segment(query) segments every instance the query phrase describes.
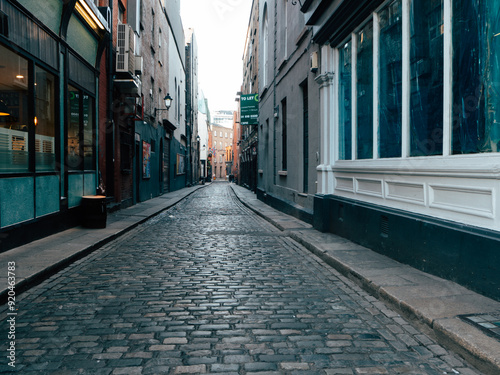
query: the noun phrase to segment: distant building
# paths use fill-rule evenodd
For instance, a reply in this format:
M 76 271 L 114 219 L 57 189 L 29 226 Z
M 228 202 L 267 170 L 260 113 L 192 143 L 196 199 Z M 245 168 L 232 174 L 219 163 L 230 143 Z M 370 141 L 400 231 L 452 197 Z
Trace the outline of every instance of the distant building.
M 233 111 L 227 110 L 216 110 L 212 112 L 212 124 L 229 128 L 231 128 L 233 123 Z
M 210 129 L 211 134 L 212 132 L 212 143 L 211 147 L 212 161 L 212 173 L 216 180 L 225 180 L 229 174 L 226 163 L 227 159 L 227 151 L 228 147 L 232 147 L 233 137 L 232 127 L 226 127 L 218 125 L 211 124 Z
M 208 163 L 209 150 L 211 141 L 209 137 L 210 113 L 208 107 L 208 102 L 205 98 L 203 93 L 201 89 L 198 98 L 198 134 L 200 139 L 199 142 L 200 168 L 200 177 L 205 179 L 209 176 Z

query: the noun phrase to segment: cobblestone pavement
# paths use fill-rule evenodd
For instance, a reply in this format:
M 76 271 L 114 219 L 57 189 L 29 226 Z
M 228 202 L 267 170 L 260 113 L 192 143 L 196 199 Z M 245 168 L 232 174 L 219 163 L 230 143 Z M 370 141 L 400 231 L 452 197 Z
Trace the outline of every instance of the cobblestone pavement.
M 479 374 L 456 356 L 438 345 L 380 302 L 337 273 L 295 242 L 241 205 L 227 184 L 214 183 L 122 237 L 81 260 L 19 297 L 15 329 L 16 371 L 25 374 L 167 374 L 199 373 L 254 374 Z M 6 342 L 8 329 L 4 306 L 2 321 L 3 346 Z M 10 371 L 5 350 L 0 371 Z

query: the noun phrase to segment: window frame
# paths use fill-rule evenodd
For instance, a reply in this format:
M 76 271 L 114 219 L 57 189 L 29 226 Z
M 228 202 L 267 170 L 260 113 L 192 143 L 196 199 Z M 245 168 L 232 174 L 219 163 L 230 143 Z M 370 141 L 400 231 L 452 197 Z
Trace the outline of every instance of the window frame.
M 334 55 L 334 71 L 340 71 L 340 51 L 347 43 L 351 42 L 351 159 L 341 159 L 339 147 L 342 140 L 340 136 L 340 110 L 337 95 L 334 95 L 335 105 L 338 109 L 333 122 L 337 141 L 334 148 L 334 162 L 339 165 L 368 167 L 376 161 L 388 166 L 396 164 L 400 166 L 403 160 L 404 165 L 417 166 L 420 159 L 437 161 L 444 158 L 473 157 L 477 154 L 451 155 L 452 99 L 452 64 L 453 60 L 452 41 L 452 20 L 451 16 L 452 0 L 444 0 L 443 7 L 444 18 L 443 65 L 444 72 L 443 83 L 443 149 L 440 155 L 416 156 L 410 156 L 410 32 L 410 0 L 401 0 L 402 6 L 402 99 L 401 103 L 402 123 L 401 157 L 395 157 L 379 158 L 379 106 L 379 65 L 380 41 L 379 12 L 395 0 L 385 2 L 373 12 L 362 22 L 340 43 L 333 49 Z M 356 76 L 357 63 L 356 58 L 356 34 L 365 27 L 370 21 L 373 21 L 374 32 L 373 49 L 373 134 L 373 157 L 368 159 L 357 159 L 357 99 Z M 333 89 L 335 93 L 339 93 L 340 85 L 339 75 L 335 74 L 333 82 Z M 499 154 L 494 152 L 485 152 L 478 155 L 494 157 Z
M 61 104 L 60 99 L 60 72 L 52 68 L 47 64 L 41 61 L 19 51 L 6 44 L 0 44 L 0 46 L 19 58 L 26 60 L 28 77 L 27 80 L 27 95 L 26 102 L 28 119 L 32 119 L 27 122 L 28 131 L 27 129 L 27 168 L 23 170 L 0 170 L 0 178 L 7 177 L 40 176 L 59 175 L 61 172 L 61 157 L 60 146 L 61 142 L 60 109 Z M 54 124 L 54 151 L 55 165 L 53 169 L 37 169 L 36 158 L 36 127 L 34 118 L 37 116 L 37 104 L 35 92 L 35 82 L 36 84 L 35 73 L 38 68 L 53 76 L 54 80 L 53 94 L 54 102 L 53 108 Z

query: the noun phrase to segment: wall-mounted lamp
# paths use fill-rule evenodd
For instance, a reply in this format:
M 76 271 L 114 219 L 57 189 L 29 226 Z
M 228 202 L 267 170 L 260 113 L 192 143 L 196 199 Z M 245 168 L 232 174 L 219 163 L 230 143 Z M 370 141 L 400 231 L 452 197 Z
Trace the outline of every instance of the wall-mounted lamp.
M 199 142 L 200 141 L 200 137 L 198 134 L 196 137 L 196 141 Z
M 154 117 L 158 116 L 157 115 L 157 111 L 161 111 L 166 110 L 168 111 L 170 107 L 173 100 L 168 92 L 167 94 L 164 98 L 164 103 L 166 108 L 155 108 Z
M 274 118 L 276 118 L 276 120 L 279 116 L 279 106 L 276 106 L 274 109 Z

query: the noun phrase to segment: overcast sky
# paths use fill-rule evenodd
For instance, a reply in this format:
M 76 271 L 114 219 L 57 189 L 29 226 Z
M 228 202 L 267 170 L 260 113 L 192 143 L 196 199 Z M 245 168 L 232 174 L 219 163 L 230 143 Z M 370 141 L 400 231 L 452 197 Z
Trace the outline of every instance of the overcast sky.
M 210 110 L 236 110 L 238 102 L 235 102 L 236 92 L 241 91 L 243 64 L 242 60 L 245 40 L 250 14 L 252 0 L 180 0 L 181 14 L 184 29 L 193 28 L 198 45 L 199 65 L 199 86 L 208 100 Z

